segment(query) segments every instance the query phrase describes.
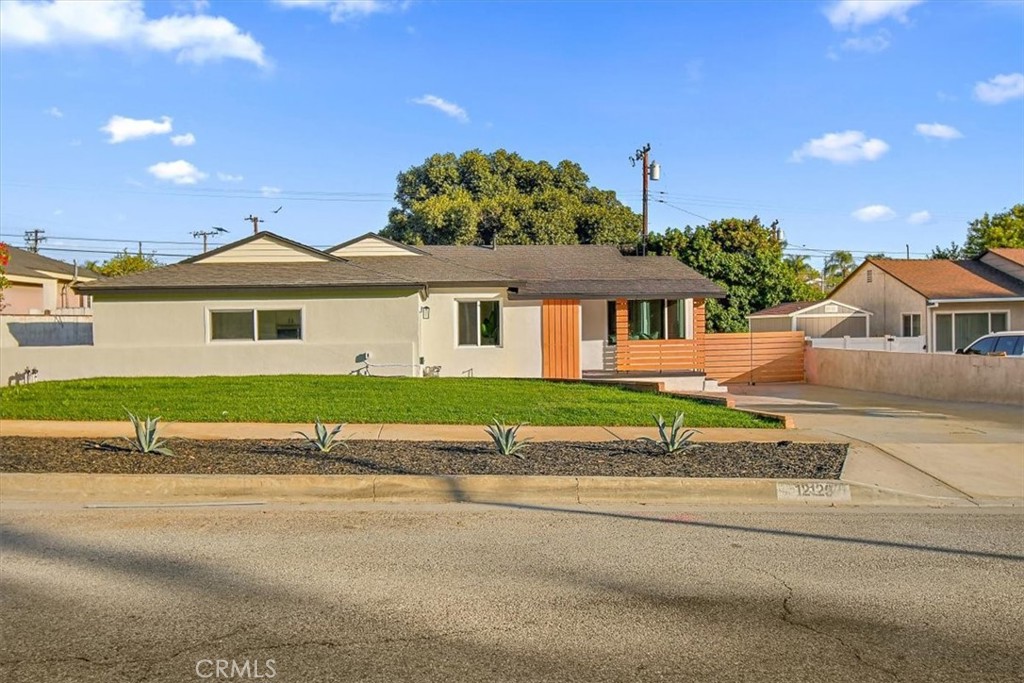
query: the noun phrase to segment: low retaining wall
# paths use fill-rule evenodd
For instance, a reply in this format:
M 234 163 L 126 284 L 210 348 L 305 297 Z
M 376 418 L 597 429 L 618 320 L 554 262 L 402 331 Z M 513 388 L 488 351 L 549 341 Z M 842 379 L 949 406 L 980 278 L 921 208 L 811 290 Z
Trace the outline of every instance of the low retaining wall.
M 93 341 L 93 315 L 26 315 L 0 315 L 0 350 L 16 347 L 38 347 L 91 345 Z
M 857 390 L 895 394 L 930 399 L 1024 405 L 1024 359 L 985 356 L 829 349 L 809 347 L 805 350 L 806 378 L 807 383 Z

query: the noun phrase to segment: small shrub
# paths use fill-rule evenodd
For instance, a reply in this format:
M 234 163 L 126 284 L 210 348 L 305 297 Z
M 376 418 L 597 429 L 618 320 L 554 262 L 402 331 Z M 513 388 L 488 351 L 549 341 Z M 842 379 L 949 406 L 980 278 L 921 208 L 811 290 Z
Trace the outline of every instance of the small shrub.
M 491 425 L 484 429 L 492 439 L 497 450 L 502 455 L 509 455 L 514 456 L 520 459 L 525 459 L 525 455 L 520 451 L 530 439 L 518 439 L 517 434 L 518 430 L 527 423 L 520 423 L 514 426 L 508 427 L 496 418 Z
M 314 424 L 314 434 L 311 436 L 299 431 L 293 432 L 305 438 L 306 443 L 317 449 L 320 453 L 328 454 L 337 446 L 345 446 L 344 440 L 336 437 L 346 425 L 346 423 L 338 424 L 333 430 L 329 431 L 318 416 Z
M 667 454 L 673 454 L 689 447 L 696 446 L 689 441 L 700 431 L 693 429 L 684 430 L 684 413 L 677 412 L 670 429 L 661 415 L 653 415 L 659 431 L 659 439 L 654 439 L 647 437 L 640 437 L 640 440 L 651 442 L 657 445 Z
M 130 412 L 126 411 L 135 430 L 135 439 L 125 438 L 134 449 L 143 454 L 175 455 L 172 451 L 165 446 L 166 441 L 157 438 L 157 429 L 160 417 L 152 418 L 148 416 L 143 421 Z

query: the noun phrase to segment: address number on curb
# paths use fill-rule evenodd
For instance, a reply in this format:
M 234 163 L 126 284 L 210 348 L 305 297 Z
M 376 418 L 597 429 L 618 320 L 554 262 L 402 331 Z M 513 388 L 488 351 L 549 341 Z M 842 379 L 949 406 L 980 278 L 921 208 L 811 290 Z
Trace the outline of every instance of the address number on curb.
M 806 483 L 776 483 L 777 500 L 797 500 L 807 502 L 819 501 L 824 502 L 847 502 L 851 500 L 850 488 L 848 484 L 832 482 L 810 482 Z

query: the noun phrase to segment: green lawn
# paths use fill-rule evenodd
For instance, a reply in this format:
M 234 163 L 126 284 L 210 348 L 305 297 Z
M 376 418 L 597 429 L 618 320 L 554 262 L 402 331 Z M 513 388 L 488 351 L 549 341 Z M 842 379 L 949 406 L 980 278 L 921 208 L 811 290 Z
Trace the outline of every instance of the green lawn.
M 300 375 L 296 376 L 203 377 L 191 378 L 107 378 L 45 382 L 0 389 L 0 418 L 58 420 L 123 420 L 127 409 L 139 415 L 158 415 L 172 422 L 312 422 L 317 415 L 326 422 L 387 423 L 486 424 L 496 417 L 510 423 L 524 421 L 534 425 L 651 425 L 654 412 L 668 417 L 679 411 L 685 412 L 687 427 L 778 427 L 771 421 L 708 403 L 595 385 L 524 380 L 469 378 L 434 378 L 430 379 Z

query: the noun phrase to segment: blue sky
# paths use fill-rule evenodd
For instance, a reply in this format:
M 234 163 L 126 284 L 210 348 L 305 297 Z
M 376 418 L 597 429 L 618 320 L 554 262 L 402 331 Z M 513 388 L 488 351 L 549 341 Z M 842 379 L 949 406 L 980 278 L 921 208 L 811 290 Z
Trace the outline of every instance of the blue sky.
M 579 161 L 594 183 L 640 210 L 640 170 L 627 161 L 636 148 L 649 142 L 662 169 L 662 181 L 652 184 L 651 228 L 656 231 L 734 215 L 779 219 L 792 251 L 814 255 L 836 249 L 924 255 L 935 245 L 962 240 L 968 220 L 1024 200 L 1024 2 L 650 2 L 191 2 L 53 3 L 4 0 L 0 10 L 0 234 L 18 246 L 24 229 L 45 228 L 49 248 L 115 250 L 139 240 L 170 262 L 199 248 L 188 233 L 217 225 L 239 239 L 252 230 L 242 219 L 253 212 L 267 220 L 262 227 L 310 244 L 327 245 L 385 226 L 398 173 L 436 152 L 507 149 L 531 159 Z M 105 258 L 103 253 L 50 251 L 61 259 Z

